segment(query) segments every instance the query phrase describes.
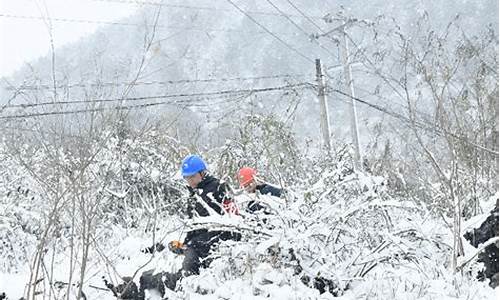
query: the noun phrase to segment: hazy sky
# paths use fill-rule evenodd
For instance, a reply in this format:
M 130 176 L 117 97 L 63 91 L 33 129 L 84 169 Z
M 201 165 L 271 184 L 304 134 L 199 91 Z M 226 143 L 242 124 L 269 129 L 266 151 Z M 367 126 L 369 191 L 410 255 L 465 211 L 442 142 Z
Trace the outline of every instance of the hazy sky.
M 48 15 L 54 19 L 66 19 L 111 22 L 130 15 L 139 7 L 132 3 L 120 3 L 103 0 L 0 0 L 0 77 L 9 75 L 26 63 L 49 53 L 50 47 L 49 29 L 41 18 Z M 67 22 L 52 20 L 54 42 L 56 48 L 75 41 L 94 32 L 97 28 L 105 24 L 89 23 Z

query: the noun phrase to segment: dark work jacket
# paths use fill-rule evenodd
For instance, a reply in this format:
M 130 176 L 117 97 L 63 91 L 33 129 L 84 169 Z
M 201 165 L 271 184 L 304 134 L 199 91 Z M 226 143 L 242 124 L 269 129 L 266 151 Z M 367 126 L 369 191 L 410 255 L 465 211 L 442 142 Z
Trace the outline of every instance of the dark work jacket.
M 277 197 L 280 197 L 283 192 L 283 190 L 273 186 L 266 184 L 256 185 L 256 191 L 259 191 L 260 194 L 265 195 L 269 195 Z M 255 201 L 251 200 L 247 207 L 248 211 L 253 213 L 257 211 L 265 209 L 265 206 L 262 205 L 257 202 L 259 201 Z
M 188 205 L 187 214 L 191 218 L 197 215 L 201 217 L 209 216 L 211 212 L 207 210 L 204 204 L 199 202 L 202 201 L 217 213 L 223 215 L 225 212 L 223 208 L 223 202 L 230 198 L 227 196 L 228 188 L 225 183 L 220 183 L 220 181 L 214 177 L 206 174 L 205 176 L 195 189 L 188 187 L 192 197 L 191 201 Z M 224 231 L 209 231 L 205 229 L 197 229 L 187 233 L 184 243 L 202 252 L 208 252 L 211 246 L 216 242 L 222 240 L 235 239 L 239 239 L 240 234 Z M 194 197 L 194 195 L 198 195 L 200 197 Z
M 223 183 L 221 184 L 219 180 L 212 176 L 206 175 L 203 179 L 197 186 L 195 189 L 188 187 L 192 198 L 194 198 L 194 195 L 198 195 L 205 203 L 217 213 L 221 215 L 224 214 L 223 205 L 223 201 L 227 199 L 226 195 L 228 190 L 227 184 Z M 193 199 L 190 206 L 188 208 L 188 215 L 190 218 L 196 215 L 202 217 L 208 216 L 211 214 L 209 212 L 203 204 L 199 202 L 199 199 Z M 207 195 L 211 193 L 211 196 Z

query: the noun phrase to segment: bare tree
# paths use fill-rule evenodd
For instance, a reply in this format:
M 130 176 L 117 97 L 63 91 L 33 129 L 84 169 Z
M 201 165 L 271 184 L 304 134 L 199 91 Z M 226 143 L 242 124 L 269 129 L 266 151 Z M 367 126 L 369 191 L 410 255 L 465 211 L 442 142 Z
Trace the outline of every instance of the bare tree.
M 452 227 L 454 242 L 451 266 L 454 271 L 457 266 L 457 257 L 463 255 L 463 247 L 461 243 L 462 219 L 480 213 L 479 201 L 494 194 L 498 188 L 498 104 L 498 52 L 498 37 L 493 29 L 489 28 L 479 35 L 470 37 L 463 29 L 459 18 L 454 19 L 443 29 L 433 28 L 426 12 L 415 23 L 415 28 L 410 32 L 396 25 L 389 35 L 376 25 L 372 27 L 375 44 L 362 49 L 351 36 L 351 41 L 359 48 L 359 58 L 366 68 L 365 75 L 375 88 L 373 95 L 380 99 L 384 97 L 407 109 L 400 112 L 391 109 L 380 109 L 382 113 L 396 118 L 395 122 L 405 125 L 396 131 L 392 129 L 413 154 L 414 161 L 401 158 L 412 165 L 408 171 L 421 170 L 421 175 L 428 176 L 430 171 L 423 162 L 428 162 L 434 175 L 421 181 L 429 191 L 434 190 L 433 183 L 439 183 L 442 194 L 435 203 L 432 195 L 426 200 L 428 205 L 433 206 L 442 214 L 453 217 Z M 412 178 L 412 173 L 406 173 L 407 178 Z M 383 44 L 376 42 L 384 38 Z

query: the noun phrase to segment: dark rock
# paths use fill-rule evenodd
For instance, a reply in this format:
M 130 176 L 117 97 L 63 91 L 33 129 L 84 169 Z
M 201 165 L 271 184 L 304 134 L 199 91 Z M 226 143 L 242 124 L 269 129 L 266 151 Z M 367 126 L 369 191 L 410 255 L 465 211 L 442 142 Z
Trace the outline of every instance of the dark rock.
M 138 296 L 138 290 L 137 286 L 132 280 L 132 278 L 128 277 L 123 277 L 124 282 L 116 286 L 116 292 L 121 296 L 118 298 L 123 299 L 132 300 L 136 300 Z
M 486 220 L 482 223 L 480 227 L 464 234 L 465 239 L 469 241 L 476 248 L 481 244 L 487 241 L 491 238 L 499 236 L 499 225 L 498 198 L 495 208 L 490 213 Z M 499 285 L 499 276 L 498 278 L 499 268 L 498 261 L 499 251 L 498 244 L 491 244 L 484 249 L 478 256 L 478 261 L 484 263 L 485 269 L 478 273 L 477 278 L 482 281 L 488 278 L 490 281 L 489 285 L 493 288 Z

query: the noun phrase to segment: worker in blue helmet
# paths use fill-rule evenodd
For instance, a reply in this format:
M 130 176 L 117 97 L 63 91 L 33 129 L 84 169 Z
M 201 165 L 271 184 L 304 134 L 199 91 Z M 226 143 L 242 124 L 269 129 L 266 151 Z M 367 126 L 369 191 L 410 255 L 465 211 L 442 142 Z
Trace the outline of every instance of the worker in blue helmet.
M 200 183 L 203 179 L 207 173 L 207 166 L 205 162 L 204 162 L 202 158 L 196 155 L 188 155 L 183 159 L 181 168 L 181 172 L 183 177 L 187 182 L 189 186 L 193 189 L 197 188 L 198 183 Z
M 196 155 L 189 155 L 182 160 L 181 172 L 183 177 L 188 184 L 188 189 L 192 196 L 197 195 L 206 203 L 195 202 L 194 207 L 189 208 L 187 212 L 190 218 L 196 215 L 202 217 L 210 215 L 210 213 L 205 206 L 207 205 L 215 212 L 222 215 L 226 213 L 235 214 L 239 214 L 237 207 L 228 195 L 229 188 L 225 183 L 221 183 L 220 180 L 208 174 L 206 162 L 204 162 L 202 158 Z
M 204 217 L 215 214 L 230 214 L 239 215 L 238 210 L 233 200 L 229 195 L 229 190 L 227 185 L 209 174 L 207 169 L 207 165 L 201 157 L 197 155 L 188 155 L 182 160 L 181 171 L 183 177 L 187 183 L 191 201 L 188 201 L 186 210 L 188 217 Z M 199 274 L 200 267 L 207 267 L 209 263 L 207 258 L 212 247 L 221 241 L 228 240 L 239 240 L 242 234 L 230 231 L 210 230 L 202 228 L 193 230 L 188 232 L 183 242 L 177 241 L 170 242 L 168 246 L 173 252 L 184 255 L 182 269 L 174 273 L 163 273 L 164 283 L 167 288 L 174 290 L 180 278 L 194 274 Z M 151 274 L 144 273 L 141 277 L 141 287 L 139 293 L 141 297 L 144 294 L 143 289 L 143 282 L 151 281 Z M 148 248 L 150 252 L 159 251 L 165 247 L 156 245 L 156 246 Z

